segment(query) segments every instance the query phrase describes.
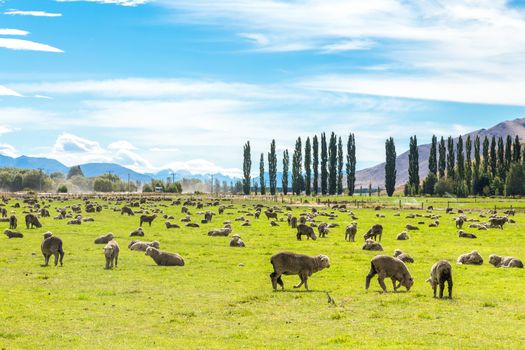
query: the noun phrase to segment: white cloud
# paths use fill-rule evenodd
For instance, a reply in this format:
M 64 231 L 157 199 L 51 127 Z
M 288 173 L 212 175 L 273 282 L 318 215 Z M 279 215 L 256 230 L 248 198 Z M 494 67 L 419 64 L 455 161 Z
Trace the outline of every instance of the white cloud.
M 14 29 L 5 28 L 1 29 L 0 27 L 0 35 L 13 35 L 24 36 L 29 34 L 29 32 L 24 30 Z
M 23 96 L 19 93 L 15 91 L 4 86 L 0 85 L 0 96 L 15 96 L 20 97 Z
M 19 15 L 24 16 L 45 17 L 59 17 L 63 15 L 59 13 L 51 13 L 43 11 L 20 11 L 22 10 L 10 9 L 12 10 L 5 11 L 4 14 L 7 15 Z
M 348 41 L 344 41 L 332 44 L 326 45 L 322 47 L 322 51 L 326 53 L 331 53 L 347 51 L 360 50 L 367 50 L 372 48 L 374 44 L 371 40 L 349 40 Z
M 0 143 L 0 154 L 6 156 L 12 157 L 14 158 L 19 156 L 19 154 L 15 147 L 11 145 L 3 143 Z
M 63 51 L 55 47 L 45 44 L 35 42 L 27 40 L 7 38 L 0 38 L 0 47 L 15 50 L 41 51 L 48 52 L 56 52 L 61 53 Z
M 91 2 L 105 4 L 112 4 L 124 6 L 128 6 L 132 7 L 140 5 L 145 4 L 151 1 L 152 0 L 56 0 L 54 1 L 61 2 Z
M 62 133 L 57 139 L 52 152 L 83 153 L 89 153 L 95 155 L 100 155 L 104 153 L 104 151 L 98 142 L 90 140 L 68 133 Z
M 0 135 L 7 134 L 5 133 L 10 133 L 14 131 L 12 128 L 0 125 Z
M 190 172 L 193 174 L 206 174 L 221 173 L 221 174 L 233 177 L 242 177 L 242 170 L 235 168 L 226 168 L 219 166 L 212 162 L 207 160 L 201 159 L 194 159 L 187 161 L 179 161 L 171 162 L 165 165 L 162 169 L 171 169 L 175 171 L 180 170 L 185 170 Z

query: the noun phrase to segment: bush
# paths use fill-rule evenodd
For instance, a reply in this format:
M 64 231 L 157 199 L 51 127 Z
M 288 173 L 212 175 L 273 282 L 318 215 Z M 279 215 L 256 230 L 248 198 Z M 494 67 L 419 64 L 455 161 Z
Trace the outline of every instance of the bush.
M 62 185 L 58 187 L 57 192 L 60 193 L 68 193 L 68 189 L 66 185 Z
M 145 184 L 142 189 L 142 192 L 149 193 L 153 192 L 153 190 L 151 186 L 152 185 L 146 184 Z
M 443 195 L 454 193 L 454 185 L 453 181 L 447 178 L 442 178 L 437 181 L 437 182 L 435 186 L 435 194 L 439 196 L 445 196 Z
M 525 176 L 525 171 L 523 166 L 519 164 L 513 164 L 510 169 L 506 180 L 505 189 L 505 196 L 521 195 L 525 194 L 525 186 L 524 182 Z
M 422 188 L 423 194 L 427 194 L 432 195 L 435 193 L 435 186 L 438 180 L 436 174 L 430 172 L 427 177 L 423 182 Z

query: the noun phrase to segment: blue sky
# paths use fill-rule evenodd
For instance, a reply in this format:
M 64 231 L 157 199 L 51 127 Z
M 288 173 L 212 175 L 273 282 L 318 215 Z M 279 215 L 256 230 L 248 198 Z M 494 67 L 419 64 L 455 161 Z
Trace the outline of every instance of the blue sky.
M 456 135 L 525 115 L 525 104 L 525 12 L 522 1 L 407 1 L 385 0 L 369 1 L 301 0 L 287 1 L 265 0 L 88 0 L 0 0 L 0 154 L 15 156 L 23 154 L 56 158 L 68 165 L 91 161 L 112 161 L 140 171 L 153 171 L 168 167 L 193 171 L 239 174 L 243 142 L 251 140 L 255 165 L 261 151 L 266 153 L 271 139 L 275 137 L 280 151 L 293 147 L 295 138 L 333 130 L 345 139 L 350 131 L 356 134 L 359 169 L 384 160 L 384 139 L 394 136 L 399 154 L 407 148 L 409 135 L 417 134 L 420 142 L 428 142 L 433 133 L 441 136 Z

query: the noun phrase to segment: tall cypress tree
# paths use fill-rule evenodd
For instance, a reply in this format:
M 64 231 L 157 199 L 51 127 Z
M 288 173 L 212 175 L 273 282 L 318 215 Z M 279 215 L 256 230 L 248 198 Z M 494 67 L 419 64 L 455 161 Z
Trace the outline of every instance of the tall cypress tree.
M 446 148 L 445 141 L 443 137 L 441 137 L 439 145 L 439 160 L 438 164 L 439 176 L 441 178 L 445 177 L 446 165 Z
M 356 159 L 356 147 L 354 134 L 350 133 L 348 138 L 347 147 L 347 162 L 346 166 L 347 182 L 347 189 L 349 196 L 353 196 L 355 188 L 355 181 Z
M 507 174 L 509 172 L 513 157 L 512 151 L 512 147 L 513 141 L 511 136 L 509 135 L 508 134 L 506 139 L 505 154 L 505 174 Z
M 455 155 L 453 137 L 449 136 L 447 144 L 447 177 L 450 179 L 454 179 L 455 171 Z
M 497 174 L 500 178 L 502 180 L 506 179 L 505 178 L 506 170 L 505 157 L 504 142 L 502 137 L 500 137 L 499 136 L 497 146 L 498 144 L 497 153 L 497 167 L 498 171 Z
M 487 136 L 485 136 L 483 142 L 483 146 L 482 150 L 483 154 L 483 173 L 487 175 L 489 175 L 489 166 L 491 161 L 490 152 L 491 149 L 489 140 Z
M 429 162 L 428 166 L 429 168 L 429 172 L 433 173 L 433 174 L 437 175 L 438 168 L 437 155 L 437 138 L 434 134 L 432 137 L 432 141 L 431 146 L 429 157 Z
M 338 150 L 338 156 L 337 175 L 337 194 L 341 195 L 343 192 L 343 146 L 341 137 L 339 137 L 338 140 L 338 146 L 337 144 Z
M 277 160 L 276 151 L 275 140 L 272 140 L 269 153 L 268 156 L 269 178 L 270 192 L 271 195 L 275 195 L 277 191 L 276 192 L 277 186 Z
M 299 195 L 301 191 L 302 163 L 302 142 L 300 136 L 296 142 L 293 156 L 292 167 L 292 191 L 297 195 Z
M 465 173 L 464 168 L 465 164 L 464 163 L 463 142 L 462 136 L 460 135 L 458 139 L 456 152 L 457 166 L 457 173 L 458 179 L 462 181 L 463 180 L 465 179 Z
M 266 193 L 265 173 L 264 162 L 264 153 L 261 153 L 260 160 L 260 191 L 261 195 L 265 195 Z
M 472 144 L 471 137 L 472 136 L 468 135 L 466 141 L 466 151 L 465 172 L 465 177 L 469 193 L 471 192 L 472 186 L 472 163 L 471 159 L 472 149 Z
M 480 138 L 477 134 L 474 143 L 474 177 L 477 178 L 479 177 L 481 167 L 480 144 Z
M 516 163 L 520 163 L 521 161 L 521 146 L 520 142 L 519 137 L 517 134 L 515 137 L 513 149 L 513 161 Z
M 243 165 L 243 173 L 244 177 L 243 182 L 243 193 L 246 195 L 250 194 L 251 180 L 251 154 L 250 143 L 248 140 L 247 142 L 244 146 L 244 150 L 243 154 L 244 158 Z
M 336 194 L 337 190 L 337 141 L 334 131 L 331 134 L 328 153 L 329 161 L 329 171 L 328 184 L 329 194 L 332 195 Z
M 498 176 L 497 169 L 497 164 L 496 145 L 496 138 L 494 135 L 491 140 L 490 149 L 490 177 L 494 177 Z
M 316 196 L 319 192 L 319 147 L 317 135 L 314 135 L 313 142 L 313 182 L 312 187 L 313 185 L 313 192 Z
M 288 190 L 288 180 L 289 160 L 289 153 L 286 149 L 283 153 L 283 166 L 282 185 L 282 193 L 287 196 Z
M 306 141 L 305 148 L 304 163 L 305 171 L 305 191 L 306 195 L 311 195 L 311 146 L 310 139 L 308 136 Z
M 321 191 L 322 195 L 326 195 L 328 192 L 328 172 L 327 168 L 328 156 L 326 140 L 326 136 L 324 132 L 321 135 Z
M 395 191 L 396 177 L 397 173 L 396 168 L 396 152 L 395 147 L 394 140 L 391 136 L 390 138 L 386 140 L 385 145 L 386 156 L 385 169 L 385 188 L 388 196 L 391 197 Z
M 409 183 L 412 189 L 414 194 L 419 194 L 419 184 L 420 180 L 419 177 L 419 158 L 417 142 L 417 138 L 414 134 L 414 136 L 410 138 L 409 159 L 409 170 L 408 168 L 409 176 Z

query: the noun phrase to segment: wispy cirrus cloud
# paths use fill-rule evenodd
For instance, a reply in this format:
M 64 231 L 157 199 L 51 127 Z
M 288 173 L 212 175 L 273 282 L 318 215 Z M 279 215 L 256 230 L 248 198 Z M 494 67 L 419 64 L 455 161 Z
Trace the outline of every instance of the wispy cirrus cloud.
M 4 48 L 14 50 L 39 51 L 45 52 L 62 53 L 63 51 L 55 47 L 49 45 L 27 40 L 8 38 L 0 38 L 0 48 Z
M 29 32 L 28 31 L 16 29 L 3 28 L 0 28 L 0 35 L 8 35 L 25 36 L 29 34 Z
M 23 96 L 19 93 L 15 91 L 4 86 L 0 85 L 0 96 L 13 96 L 20 97 Z
M 11 9 L 4 12 L 5 15 L 19 16 L 23 16 L 44 17 L 60 17 L 63 15 L 60 13 L 52 13 L 44 11 L 25 11 L 13 9 Z
M 104 4 L 111 4 L 123 6 L 128 6 L 132 7 L 144 4 L 145 4 L 152 1 L 150 0 L 56 0 L 54 1 L 61 2 L 90 2 Z

